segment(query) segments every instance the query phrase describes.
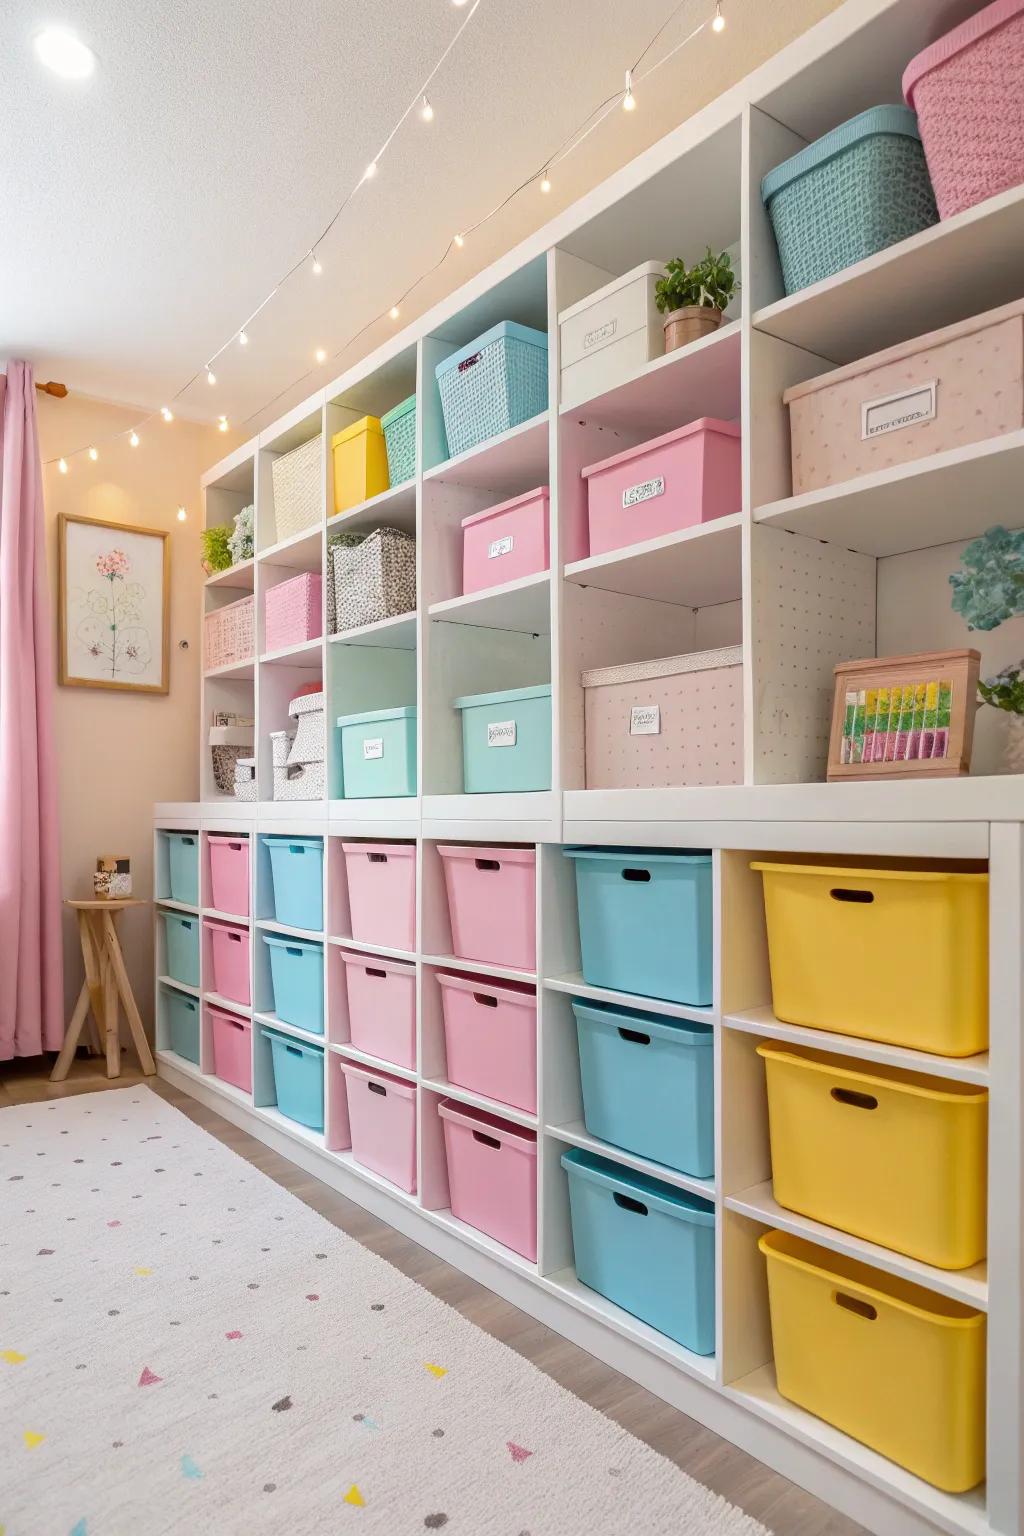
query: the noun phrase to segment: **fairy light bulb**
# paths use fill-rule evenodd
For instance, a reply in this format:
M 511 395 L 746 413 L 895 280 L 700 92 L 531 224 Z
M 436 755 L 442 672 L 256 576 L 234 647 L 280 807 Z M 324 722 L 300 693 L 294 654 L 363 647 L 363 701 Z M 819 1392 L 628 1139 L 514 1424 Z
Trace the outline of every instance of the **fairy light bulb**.
M 216 384 L 216 376 L 210 367 L 207 368 L 207 383 L 212 386 Z
M 632 71 L 628 68 L 625 73 L 625 89 L 622 104 L 624 110 L 629 111 L 635 110 L 636 104 L 632 89 L 631 79 Z
M 133 430 L 130 435 L 129 439 L 129 443 L 132 448 L 136 448 L 139 446 L 140 440 L 138 433 Z
M 322 347 L 316 349 L 315 356 L 316 361 L 319 365 L 326 361 L 327 355 L 326 350 Z
M 420 111 L 421 118 L 426 124 L 434 120 L 434 109 L 425 93 L 422 98 L 422 105 Z
M 218 430 L 223 433 L 229 431 L 229 424 L 226 416 L 219 416 L 218 425 Z
M 68 472 L 68 465 L 65 458 L 61 457 L 59 460 L 58 465 L 59 472 L 65 476 Z
M 721 0 L 716 6 L 716 13 L 712 23 L 712 30 L 717 33 L 721 33 L 724 29 L 726 24 L 725 19 L 722 13 Z
M 376 161 L 371 161 L 367 166 L 365 170 L 363 179 L 368 181 L 372 179 L 376 176 L 378 167 Z
M 238 340 L 239 344 L 244 347 L 248 345 L 249 339 L 246 331 L 243 329 L 239 331 Z
M 88 450 L 88 456 L 92 462 L 96 462 L 99 456 L 98 451 L 95 447 L 90 447 Z
M 314 251 L 310 253 L 312 258 L 311 269 L 314 276 L 322 275 L 323 267 L 317 255 Z
M 399 306 L 393 305 L 389 312 L 390 318 L 394 321 L 398 319 L 400 314 Z
M 546 194 L 551 191 L 552 184 L 548 173 L 546 170 L 540 182 L 540 189 L 542 193 Z
M 187 509 L 183 506 L 179 506 L 177 510 L 177 519 L 179 522 L 183 522 L 187 520 Z
M 453 242 L 457 248 L 464 248 L 465 240 L 463 233 L 456 233 L 453 238 Z
M 163 420 L 167 423 L 174 421 L 173 413 L 167 405 L 161 407 L 161 413 Z

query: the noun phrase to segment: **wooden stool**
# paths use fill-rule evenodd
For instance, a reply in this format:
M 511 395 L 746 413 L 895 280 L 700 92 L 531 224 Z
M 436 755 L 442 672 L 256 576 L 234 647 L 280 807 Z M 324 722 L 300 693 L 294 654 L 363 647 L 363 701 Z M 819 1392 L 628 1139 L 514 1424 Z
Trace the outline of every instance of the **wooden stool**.
M 58 1058 L 51 1075 L 51 1081 L 60 1082 L 66 1078 L 91 1006 L 101 1039 L 105 1038 L 108 1079 L 120 1076 L 119 999 L 124 1009 L 132 1039 L 144 1074 L 155 1074 L 156 1067 L 131 988 L 116 930 L 116 917 L 123 909 L 147 904 L 139 899 L 94 900 L 70 900 L 64 903 L 77 912 L 85 972 L 85 978 Z

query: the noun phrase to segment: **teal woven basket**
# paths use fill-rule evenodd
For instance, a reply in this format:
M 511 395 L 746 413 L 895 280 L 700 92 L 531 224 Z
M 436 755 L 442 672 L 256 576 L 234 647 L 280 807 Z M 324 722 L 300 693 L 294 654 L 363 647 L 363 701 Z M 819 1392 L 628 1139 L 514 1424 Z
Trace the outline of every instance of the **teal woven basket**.
M 546 334 L 512 322 L 501 322 L 437 365 L 435 371 L 440 395 L 449 451 L 452 456 L 473 449 L 477 444 L 514 427 L 545 410 L 548 403 L 548 355 Z
M 939 219 L 914 112 L 902 106 L 878 106 L 852 118 L 771 171 L 762 181 L 762 198 L 772 223 L 787 294 L 794 293 L 923 230 Z
M 380 419 L 385 441 L 388 464 L 390 485 L 394 487 L 412 478 L 416 470 L 416 397 L 415 392 L 389 411 Z

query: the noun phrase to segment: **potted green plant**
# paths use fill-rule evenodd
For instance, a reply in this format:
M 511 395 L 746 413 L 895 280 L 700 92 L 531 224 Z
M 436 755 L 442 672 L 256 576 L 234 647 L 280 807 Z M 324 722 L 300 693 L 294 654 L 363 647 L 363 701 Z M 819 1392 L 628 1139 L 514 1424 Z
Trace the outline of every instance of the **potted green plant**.
M 213 574 L 226 569 L 232 565 L 232 558 L 228 543 L 231 530 L 227 525 L 214 525 L 201 531 L 201 542 L 202 562 L 208 574 Z
M 689 269 L 681 258 L 673 258 L 666 263 L 666 276 L 658 280 L 655 291 L 658 310 L 664 315 L 665 349 L 669 353 L 711 332 L 721 324 L 723 313 L 736 289 L 736 279 L 728 252 L 717 255 L 708 246 L 705 257 Z
M 1024 773 L 1024 658 L 988 679 L 979 681 L 978 692 L 984 702 L 1007 713 L 1009 717 L 1007 734 L 1003 751 L 1003 764 L 1006 771 L 1012 773 Z

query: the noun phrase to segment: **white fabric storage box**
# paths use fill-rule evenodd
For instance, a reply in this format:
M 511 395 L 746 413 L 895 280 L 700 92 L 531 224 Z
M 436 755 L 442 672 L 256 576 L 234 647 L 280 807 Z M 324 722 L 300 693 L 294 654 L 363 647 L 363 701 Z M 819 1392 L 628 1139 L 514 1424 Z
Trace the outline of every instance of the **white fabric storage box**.
M 234 794 L 236 799 L 243 801 L 255 801 L 257 797 L 256 788 L 256 758 L 236 759 L 235 766 Z
M 651 661 L 586 671 L 581 676 L 585 703 L 585 776 L 587 789 L 739 784 L 743 780 L 742 677 L 742 648 L 729 647 Z
M 416 542 L 413 536 L 401 530 L 385 527 L 374 531 L 358 544 L 336 543 L 331 548 L 334 600 L 334 632 L 339 633 L 413 611 L 416 607 Z
M 273 799 L 282 801 L 322 799 L 324 795 L 325 775 L 325 766 L 323 761 L 299 764 L 291 763 L 273 766 Z
M 320 434 L 291 451 L 278 456 L 272 461 L 272 478 L 274 497 L 275 543 L 314 525 L 320 520 L 324 503 L 324 482 L 322 456 L 322 438 Z
M 272 763 L 274 767 L 282 767 L 286 765 L 294 738 L 294 734 L 287 731 L 270 732 Z
M 288 714 L 297 721 L 297 727 L 287 759 L 288 763 L 302 763 L 323 762 L 325 758 L 326 735 L 325 714 L 325 695 L 322 691 L 299 696 L 289 702 Z
M 661 262 L 647 261 L 561 312 L 559 316 L 560 357 L 560 394 L 562 405 L 574 405 L 612 388 L 664 351 L 663 319 L 655 304 L 655 285 L 666 272 Z

